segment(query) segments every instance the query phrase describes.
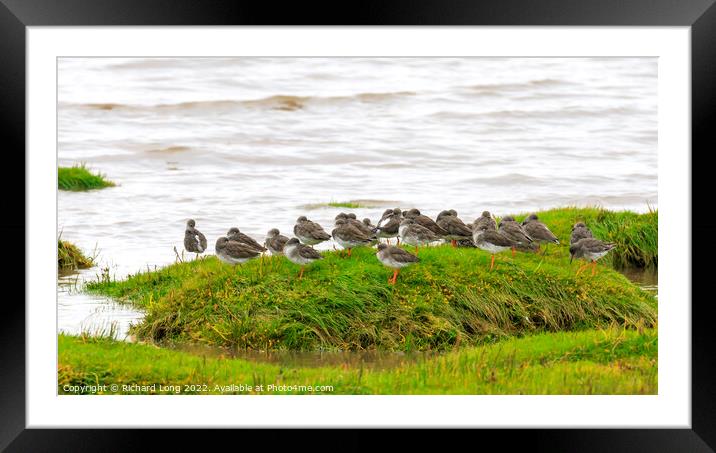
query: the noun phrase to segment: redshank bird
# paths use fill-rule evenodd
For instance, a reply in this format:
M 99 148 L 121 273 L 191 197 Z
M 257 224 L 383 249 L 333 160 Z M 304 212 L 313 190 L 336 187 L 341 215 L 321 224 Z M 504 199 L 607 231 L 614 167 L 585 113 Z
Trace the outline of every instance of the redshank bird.
M 549 229 L 544 223 L 540 222 L 536 214 L 530 214 L 522 223 L 523 229 L 532 240 L 538 243 L 546 243 L 545 249 L 542 255 L 546 254 L 547 247 L 550 243 L 559 244 L 559 240 Z
M 226 263 L 234 265 L 246 262 L 260 255 L 260 251 L 246 244 L 234 241 L 232 241 L 225 237 L 221 237 L 217 239 L 215 247 L 216 253 L 220 260 Z
M 445 239 L 450 240 L 453 247 L 457 247 L 457 241 L 472 240 L 472 230 L 461 220 L 457 217 L 457 212 L 454 210 L 444 210 L 436 217 L 436 223 L 448 233 L 443 236 Z
M 226 236 L 228 240 L 245 244 L 261 252 L 268 250 L 260 244 L 255 240 L 249 236 L 243 233 L 236 227 L 231 227 L 228 231 Z
M 506 216 L 501 221 L 497 230 L 513 242 L 512 251 L 512 255 L 515 256 L 515 248 L 519 246 L 525 249 L 530 250 L 533 242 L 532 238 L 528 235 L 520 224 L 515 221 L 514 217 L 510 216 Z
M 184 240 L 184 247 L 189 252 L 196 253 L 198 259 L 198 255 L 206 250 L 207 246 L 207 239 L 200 231 L 195 228 L 195 220 L 189 219 L 186 225 Z
M 323 258 L 320 253 L 311 247 L 300 243 L 297 238 L 290 238 L 284 246 L 284 256 L 290 261 L 301 266 L 298 278 L 301 279 L 303 275 L 305 266 L 313 262 Z
M 573 244 L 582 239 L 587 238 L 592 238 L 593 236 L 591 230 L 582 222 L 577 222 L 573 227 L 571 233 L 570 240 L 570 244 Z
M 380 220 L 379 221 L 377 226 L 381 226 L 382 221 L 393 215 L 394 209 L 386 209 L 382 215 Z
M 403 217 L 415 220 L 415 222 L 423 227 L 428 229 L 440 237 L 444 237 L 448 233 L 444 229 L 439 226 L 436 222 L 429 217 L 422 214 L 418 209 L 414 208 L 403 212 Z
M 359 221 L 354 213 L 349 213 L 344 215 L 344 217 L 339 217 L 342 213 L 335 217 L 336 221 L 342 218 L 347 222 L 345 223 L 352 225 L 359 230 L 365 235 L 370 238 L 375 236 L 374 229 L 376 228 L 370 224 L 370 220 L 368 225 L 363 222 Z
M 272 255 L 279 255 L 283 254 L 283 249 L 285 245 L 289 238 L 283 235 L 281 235 L 279 229 L 274 228 L 269 230 L 264 244 L 266 248 L 270 251 Z
M 331 234 L 335 242 L 348 251 L 348 257 L 350 257 L 353 248 L 357 247 L 370 245 L 371 241 L 371 237 L 365 234 L 353 224 L 348 222 L 348 219 L 341 218 L 335 221 L 335 228 L 333 229 Z
M 309 245 L 314 245 L 329 240 L 331 237 L 320 225 L 307 219 L 306 216 L 300 216 L 298 219 L 293 231 L 297 238 L 303 243 Z
M 616 247 L 616 244 L 612 243 L 606 243 L 594 238 L 583 238 L 571 245 L 569 249 L 570 253 L 570 265 L 573 259 L 584 258 L 587 262 L 578 269 L 576 275 L 579 275 L 590 264 L 592 264 L 592 275 L 595 275 L 596 271 L 597 260 L 605 256 L 608 252 Z
M 391 210 L 386 210 L 378 223 L 377 232 L 379 238 L 386 238 L 387 242 L 390 243 L 390 238 L 397 238 L 399 233 L 399 227 L 401 219 L 401 211 L 398 207 Z M 399 245 L 399 239 L 397 241 Z
M 492 214 L 488 211 L 483 211 L 480 217 L 477 218 L 473 223 L 473 230 L 482 228 L 484 225 L 488 229 L 497 230 L 497 224 Z
M 392 284 L 396 284 L 397 277 L 401 269 L 420 261 L 418 257 L 397 246 L 390 246 L 386 244 L 379 244 L 378 246 L 376 255 L 379 261 L 384 265 L 394 270 L 393 276 L 388 278 L 388 282 Z
M 368 218 L 364 218 L 362 223 L 363 223 L 366 228 L 366 231 L 370 231 L 371 242 L 371 246 L 376 244 L 379 242 L 379 238 L 377 234 L 377 227 L 373 225 L 370 219 Z
M 442 238 L 430 230 L 417 223 L 414 218 L 404 218 L 401 222 L 399 228 L 399 236 L 405 244 L 411 245 L 415 247 L 415 254 L 418 255 L 419 251 L 419 246 L 426 245 L 435 242 L 440 241 Z
M 491 259 L 490 271 L 494 268 L 495 254 L 509 249 L 514 246 L 514 241 L 498 230 L 493 230 L 488 225 L 483 225 L 473 231 L 473 241 L 477 247 L 492 254 Z

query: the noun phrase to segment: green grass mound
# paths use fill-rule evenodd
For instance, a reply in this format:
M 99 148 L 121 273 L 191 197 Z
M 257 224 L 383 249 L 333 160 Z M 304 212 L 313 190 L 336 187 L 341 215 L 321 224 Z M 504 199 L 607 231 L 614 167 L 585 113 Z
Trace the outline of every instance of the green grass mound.
M 477 249 L 454 249 L 446 245 L 421 249 L 419 263 L 402 271 L 395 287 L 386 281 L 392 273 L 377 260 L 374 249 L 365 248 L 355 249 L 351 258 L 343 258 L 334 252 L 324 252 L 324 259 L 308 267 L 302 280 L 295 279 L 299 268 L 282 257 L 270 257 L 234 267 L 222 263 L 214 257 L 172 265 L 159 270 L 134 275 L 124 281 L 95 282 L 87 286 L 88 290 L 131 301 L 146 309 L 146 319 L 133 330 L 140 338 L 192 342 L 241 348 L 309 350 L 326 349 L 353 350 L 365 349 L 396 350 L 444 350 L 459 345 L 471 345 L 529 333 L 599 328 L 611 325 L 653 327 L 657 320 L 657 304 L 653 296 L 641 290 L 616 271 L 602 266 L 595 277 L 587 272 L 575 277 L 578 262 L 570 265 L 561 247 L 555 247 L 549 256 L 520 253 L 513 259 L 508 252 L 498 256 L 495 270 L 489 271 L 490 255 Z
M 301 206 L 306 209 L 316 209 L 329 207 L 338 208 L 348 208 L 352 209 L 367 208 L 373 208 L 383 206 L 395 206 L 400 203 L 396 201 L 384 200 L 357 199 L 359 200 L 335 201 L 333 200 L 329 202 L 319 203 L 312 203 Z
M 90 257 L 86 257 L 78 247 L 67 241 L 58 240 L 58 269 L 62 271 L 67 271 L 79 269 L 89 268 L 94 265 L 94 259 Z
M 83 191 L 108 187 L 115 186 L 114 183 L 105 179 L 104 175 L 91 173 L 83 164 L 70 167 L 58 167 L 58 186 L 60 190 L 75 191 Z
M 328 205 L 326 206 L 339 208 L 341 207 L 348 208 L 360 208 L 365 207 L 361 204 L 356 202 L 330 202 L 326 204 Z
M 620 268 L 632 266 L 641 267 L 658 267 L 658 211 L 654 210 L 644 214 L 640 214 L 628 211 L 611 211 L 598 208 L 559 208 L 536 213 L 540 221 L 546 224 L 559 239 L 561 243 L 568 245 L 572 227 L 576 222 L 583 221 L 592 230 L 594 237 L 604 241 L 617 243 L 617 247 L 599 262 L 611 264 L 614 268 Z M 560 249 L 562 256 L 569 257 L 568 246 Z M 514 217 L 520 222 L 530 213 L 524 213 Z M 550 245 L 550 251 L 555 249 Z
M 509 339 L 498 344 L 464 348 L 434 357 L 407 360 L 388 370 L 359 366 L 332 366 L 304 367 L 265 363 L 222 357 L 206 357 L 144 344 L 134 344 L 102 338 L 59 336 L 58 389 L 59 394 L 269 394 L 590 394 L 658 394 L 658 345 L 656 329 L 632 330 L 609 329 L 577 332 L 564 332 Z

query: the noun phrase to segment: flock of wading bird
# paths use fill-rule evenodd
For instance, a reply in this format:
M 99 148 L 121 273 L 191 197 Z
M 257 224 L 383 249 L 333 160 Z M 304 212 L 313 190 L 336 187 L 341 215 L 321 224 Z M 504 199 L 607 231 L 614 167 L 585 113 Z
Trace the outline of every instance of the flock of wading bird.
M 321 225 L 302 216 L 298 218 L 293 229 L 294 237 L 289 239 L 274 228 L 269 231 L 263 245 L 234 227 L 216 241 L 215 250 L 219 259 L 233 265 L 243 263 L 259 256 L 268 250 L 273 255 L 283 255 L 290 261 L 301 266 L 298 277 L 302 278 L 305 266 L 324 257 L 311 246 L 332 239 L 342 247 L 341 255 L 346 253 L 349 258 L 353 248 L 378 246 L 376 256 L 381 263 L 395 271 L 388 281 L 394 285 L 401 268 L 418 262 L 419 247 L 449 241 L 453 247 L 476 247 L 491 253 L 490 271 L 494 268 L 495 254 L 510 249 L 514 257 L 515 250 L 535 252 L 539 250 L 541 242 L 559 244 L 559 240 L 535 214 L 531 214 L 520 224 L 511 216 L 504 217 L 498 225 L 491 213 L 486 211 L 471 224 L 466 224 L 459 219 L 455 210 L 443 210 L 434 220 L 415 209 L 404 211 L 397 208 L 386 210 L 376 226 L 366 217 L 361 223 L 353 213 L 340 213 L 335 218 L 335 227 L 329 235 Z M 607 254 L 616 245 L 593 238 L 591 231 L 583 222 L 573 225 L 570 241 L 570 261 L 581 258 L 587 261 L 577 271 L 577 276 L 591 264 L 593 276 L 596 272 L 596 261 Z M 207 238 L 197 229 L 195 220 L 189 219 L 185 231 L 184 244 L 186 251 L 199 254 L 207 249 Z M 414 254 L 399 246 L 401 239 L 404 244 L 416 247 Z M 397 246 L 390 245 L 390 238 L 396 238 Z M 388 243 L 379 243 L 383 238 Z

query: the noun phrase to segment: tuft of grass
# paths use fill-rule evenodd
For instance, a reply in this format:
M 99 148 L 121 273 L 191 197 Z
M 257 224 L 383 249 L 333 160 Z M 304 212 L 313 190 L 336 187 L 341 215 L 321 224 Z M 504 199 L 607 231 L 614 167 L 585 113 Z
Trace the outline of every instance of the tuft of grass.
M 142 322 L 131 330 L 139 337 L 156 341 L 196 342 L 205 344 L 261 350 L 358 350 L 369 349 L 399 351 L 451 349 L 457 345 L 477 345 L 526 334 L 602 328 L 612 325 L 636 328 L 656 326 L 658 305 L 654 296 L 640 289 L 618 272 L 601 265 L 598 275 L 574 274 L 580 263 L 569 264 L 568 244 L 569 230 L 555 222 L 554 232 L 564 241 L 562 246 L 551 246 L 547 256 L 520 252 L 513 258 L 508 252 L 498 256 L 495 269 L 489 272 L 490 254 L 477 249 L 452 248 L 448 245 L 420 249 L 419 263 L 402 271 L 395 286 L 386 283 L 391 271 L 381 265 L 371 248 L 354 249 L 352 258 L 345 258 L 334 252 L 323 252 L 324 258 L 308 267 L 302 280 L 295 279 L 299 268 L 282 257 L 267 257 L 234 267 L 222 263 L 215 257 L 172 265 L 155 271 L 139 273 L 123 281 L 104 280 L 88 284 L 86 289 L 137 304 L 148 313 Z M 542 213 L 541 218 L 552 226 L 550 213 Z M 564 215 L 564 225 L 571 221 L 572 215 Z
M 361 199 L 359 200 L 337 201 L 333 200 L 323 203 L 315 203 L 303 205 L 302 208 L 307 209 L 316 209 L 329 207 L 338 208 L 350 208 L 354 209 L 361 208 L 373 208 L 383 206 L 396 206 L 400 204 L 399 202 L 387 200 L 377 200 Z
M 501 343 L 462 348 L 433 357 L 408 360 L 390 369 L 374 369 L 360 365 L 307 367 L 256 362 L 238 358 L 210 357 L 156 347 L 152 345 L 127 343 L 106 338 L 78 337 L 59 335 L 58 390 L 60 394 L 98 394 L 94 389 L 100 388 L 99 393 L 111 393 L 110 384 L 118 384 L 118 394 L 428 394 L 658 394 L 658 345 L 656 329 L 630 330 L 606 329 L 575 332 L 563 332 L 508 339 Z M 130 384 L 146 387 L 122 388 Z
M 75 191 L 83 191 L 115 186 L 114 182 L 106 180 L 104 175 L 98 173 L 94 174 L 87 169 L 84 163 L 70 167 L 58 167 L 58 186 L 60 190 Z
M 94 266 L 94 257 L 86 257 L 79 248 L 70 242 L 58 239 L 58 270 L 65 271 L 88 268 Z
M 658 264 L 658 211 L 650 208 L 649 212 L 642 214 L 626 211 L 611 211 L 596 207 L 587 208 L 568 207 L 543 211 L 537 213 L 539 220 L 546 224 L 559 239 L 561 243 L 568 245 L 572 226 L 579 221 L 583 222 L 592 230 L 593 236 L 603 241 L 616 243 L 616 248 L 608 253 L 600 262 L 607 263 L 618 269 L 632 266 L 656 268 Z M 515 216 L 516 220 L 521 221 L 530 213 L 525 213 Z M 568 247 L 560 250 L 568 255 Z M 550 251 L 555 249 L 550 245 Z
M 327 206 L 331 207 L 342 208 L 340 207 L 347 208 L 357 208 L 368 207 L 359 203 L 347 201 L 348 202 L 331 202 L 327 203 Z

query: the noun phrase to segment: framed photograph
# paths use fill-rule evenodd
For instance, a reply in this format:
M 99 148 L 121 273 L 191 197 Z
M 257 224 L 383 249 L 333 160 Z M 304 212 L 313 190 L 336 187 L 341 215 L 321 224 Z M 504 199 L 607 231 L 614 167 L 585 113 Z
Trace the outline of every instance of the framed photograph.
M 533 448 L 535 430 L 550 449 L 711 450 L 716 443 L 711 378 L 713 338 L 706 313 L 692 299 L 691 238 L 710 234 L 710 220 L 691 227 L 692 208 L 706 192 L 692 189 L 698 147 L 704 148 L 713 117 L 716 8 L 709 2 L 622 4 L 551 2 L 527 8 L 522 3 L 449 7 L 429 3 L 403 10 L 383 7 L 314 25 L 313 17 L 238 5 L 197 7 L 178 1 L 170 10 L 116 2 L 6 2 L 0 10 L 8 149 L 25 149 L 26 225 L 12 214 L 7 235 L 26 238 L 25 307 L 8 307 L 5 333 L 2 444 L 10 450 L 110 448 L 138 428 L 477 428 L 498 441 L 504 428 L 516 429 L 515 444 Z

